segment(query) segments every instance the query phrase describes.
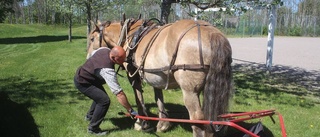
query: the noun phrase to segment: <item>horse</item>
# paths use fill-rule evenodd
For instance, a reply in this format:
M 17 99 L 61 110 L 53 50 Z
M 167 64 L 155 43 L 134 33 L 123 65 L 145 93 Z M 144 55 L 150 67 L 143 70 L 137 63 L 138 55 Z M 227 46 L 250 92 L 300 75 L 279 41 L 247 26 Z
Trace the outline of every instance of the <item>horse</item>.
M 139 115 L 148 116 L 144 102 L 142 84 L 143 81 L 154 88 L 155 100 L 159 110 L 159 118 L 168 118 L 169 116 L 165 109 L 165 105 L 163 99 L 163 90 L 180 88 L 182 92 L 182 98 L 189 115 L 189 120 L 208 120 L 213 121 L 222 120 L 218 116 L 227 112 L 229 105 L 229 101 L 232 96 L 232 70 L 231 66 L 232 60 L 232 50 L 229 42 L 225 35 L 218 29 L 207 22 L 200 20 L 180 20 L 173 23 L 163 24 L 158 19 L 142 20 L 141 18 L 135 19 L 124 19 L 119 22 L 109 22 L 94 24 L 95 28 L 90 33 L 88 37 L 89 41 L 87 57 L 90 57 L 92 51 L 100 47 L 107 47 L 111 48 L 118 45 L 123 47 L 127 53 L 127 59 L 123 66 L 127 73 L 129 81 L 135 93 L 136 101 Z M 191 124 L 193 132 L 193 136 L 214 136 L 215 132 L 213 126 L 195 124 Z M 147 129 L 150 125 L 145 120 L 137 119 L 135 126 L 136 130 Z M 157 131 L 167 131 L 170 127 L 170 123 L 166 121 L 158 121 L 157 127 Z M 202 105 L 199 96 L 203 92 Z

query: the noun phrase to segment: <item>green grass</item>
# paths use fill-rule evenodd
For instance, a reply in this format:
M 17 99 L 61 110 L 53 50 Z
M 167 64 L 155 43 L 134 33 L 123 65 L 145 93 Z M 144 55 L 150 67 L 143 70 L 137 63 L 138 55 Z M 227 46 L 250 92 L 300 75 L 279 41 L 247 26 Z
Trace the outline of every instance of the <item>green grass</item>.
M 86 133 L 86 129 L 88 122 L 84 121 L 84 116 L 87 110 L 90 105 L 91 101 L 77 91 L 73 85 L 73 75 L 78 66 L 82 64 L 85 60 L 85 53 L 86 43 L 85 34 L 86 28 L 83 26 L 73 28 L 73 34 L 75 38 L 70 44 L 67 40 L 68 29 L 63 26 L 29 25 L 22 25 L 0 24 L 0 107 L 1 111 L 0 116 L 0 132 L 1 136 L 33 136 L 54 137 L 67 136 L 77 137 L 92 136 Z M 320 124 L 320 109 L 319 105 L 320 101 L 319 81 L 307 77 L 318 74 L 320 72 L 307 72 L 303 70 L 282 66 L 275 66 L 276 69 L 281 70 L 268 75 L 265 72 L 262 65 L 246 64 L 234 64 L 234 78 L 235 92 L 230 111 L 253 111 L 269 109 L 275 109 L 283 115 L 286 128 L 289 137 L 300 137 L 304 136 L 315 137 L 319 135 Z M 163 136 L 192 136 L 190 125 L 182 123 L 174 123 L 172 129 L 165 133 L 159 133 L 155 132 L 147 133 L 132 130 L 133 120 L 118 113 L 125 112 L 114 96 L 109 93 L 112 102 L 101 128 L 111 130 L 109 136 L 128 136 L 137 137 L 144 136 L 148 137 Z M 165 96 L 166 106 L 173 118 L 188 118 L 181 98 L 182 94 L 179 90 L 164 91 Z M 153 98 L 152 88 L 146 85 L 144 86 L 145 94 L 144 94 L 146 105 L 151 113 L 155 115 L 157 111 L 156 105 Z M 274 116 L 276 124 L 273 124 L 270 118 L 266 117 L 262 119 L 266 131 L 272 131 L 273 135 L 277 137 L 281 135 L 278 117 Z M 127 95 L 131 104 L 135 104 L 132 91 L 126 78 L 118 78 Z M 3 99 L 7 94 L 11 100 Z M 173 113 L 176 109 L 180 113 Z M 248 121 L 255 122 L 258 120 Z

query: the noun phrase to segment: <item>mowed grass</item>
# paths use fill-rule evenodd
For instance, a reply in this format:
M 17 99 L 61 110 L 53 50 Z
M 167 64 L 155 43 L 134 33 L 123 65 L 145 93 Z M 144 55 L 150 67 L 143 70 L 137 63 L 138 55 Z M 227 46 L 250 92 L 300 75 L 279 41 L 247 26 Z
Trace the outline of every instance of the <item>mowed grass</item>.
M 0 122 L 0 135 L 7 137 L 16 136 L 71 137 L 80 137 L 93 136 L 86 132 L 88 122 L 83 119 L 92 101 L 76 90 L 73 84 L 73 78 L 75 70 L 85 61 L 86 51 L 86 26 L 73 27 L 73 32 L 74 38 L 71 43 L 67 41 L 67 35 L 68 31 L 67 27 L 61 26 L 31 25 L 22 25 L 0 24 Z M 309 72 L 299 69 L 282 66 L 274 66 L 278 70 L 269 75 L 265 73 L 263 65 L 251 64 L 233 64 L 235 92 L 234 96 L 231 102 L 230 111 L 239 112 L 253 111 L 271 109 L 275 109 L 283 115 L 286 129 L 288 137 L 317 137 L 320 133 L 320 109 L 319 105 L 320 101 L 319 80 L 313 79 L 312 75 L 319 75 L 318 72 Z M 146 133 L 132 129 L 134 120 L 120 114 L 126 111 L 117 101 L 114 95 L 109 93 L 111 100 L 111 106 L 101 126 L 102 129 L 106 129 L 110 131 L 109 136 L 128 136 L 137 137 L 144 136 L 148 137 L 165 136 L 173 137 L 180 136 L 192 136 L 192 132 L 189 124 L 179 123 L 173 123 L 172 129 L 165 133 L 160 133 L 154 132 Z M 170 90 L 164 92 L 166 107 L 171 117 L 188 119 L 188 115 L 184 106 L 180 90 Z M 273 136 L 277 137 L 281 136 L 281 132 L 278 118 L 275 114 L 274 118 L 276 123 L 274 124 L 268 116 L 261 119 L 268 136 Z M 145 102 L 149 112 L 152 116 L 156 115 L 158 111 L 154 99 L 151 86 L 144 85 L 144 93 Z M 126 78 L 119 77 L 120 83 L 129 98 L 130 102 L 136 109 L 133 92 Z M 259 120 L 247 121 L 246 125 L 251 125 Z M 154 126 L 157 123 L 151 122 Z M 10 100 L 4 98 L 8 96 Z M 125 74 L 122 70 L 121 74 Z

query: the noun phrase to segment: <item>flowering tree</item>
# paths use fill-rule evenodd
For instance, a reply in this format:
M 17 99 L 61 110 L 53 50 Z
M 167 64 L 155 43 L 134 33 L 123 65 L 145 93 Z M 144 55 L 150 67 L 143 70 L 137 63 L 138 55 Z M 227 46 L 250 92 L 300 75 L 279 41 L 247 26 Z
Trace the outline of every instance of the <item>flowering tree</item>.
M 243 6 L 238 3 L 244 3 L 248 4 L 252 6 L 261 6 L 266 7 L 271 4 L 272 5 L 281 5 L 283 4 L 282 0 L 161 0 L 161 21 L 165 22 L 166 24 L 168 21 L 168 17 L 170 13 L 171 4 L 174 3 L 179 3 L 182 5 L 187 6 L 190 4 L 194 5 L 198 8 L 202 10 L 208 9 L 209 8 L 216 7 L 225 8 L 225 11 L 229 13 L 235 12 L 246 12 L 247 9 Z M 235 10 L 236 11 L 231 11 L 231 9 Z

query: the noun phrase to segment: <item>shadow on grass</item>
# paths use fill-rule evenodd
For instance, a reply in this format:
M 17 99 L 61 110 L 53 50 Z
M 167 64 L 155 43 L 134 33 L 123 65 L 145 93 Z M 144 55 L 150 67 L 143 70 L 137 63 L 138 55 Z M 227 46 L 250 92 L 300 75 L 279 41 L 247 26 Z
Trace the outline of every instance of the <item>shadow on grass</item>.
M 39 131 L 34 119 L 31 114 L 25 106 L 21 104 L 19 104 L 11 100 L 6 93 L 2 92 L 0 92 L 0 111 L 1 109 L 0 118 L 0 132 L 1 136 L 6 137 L 40 137 Z
M 68 96 L 76 98 L 81 99 L 85 99 L 75 89 L 75 88 L 71 86 L 70 82 L 62 79 L 56 80 L 40 80 L 35 77 L 27 77 L 23 76 L 19 77 L 15 77 L 1 78 L 0 81 L 0 111 L 1 109 L 0 118 L 0 136 L 35 137 L 39 136 L 38 124 L 37 126 L 33 117 L 27 108 L 36 108 L 40 106 L 45 106 L 49 103 L 56 102 L 65 104 L 65 102 L 59 102 L 62 97 Z M 67 102 L 70 103 L 75 103 L 73 102 Z M 74 99 L 72 100 L 78 100 Z
M 167 103 L 166 102 L 165 106 L 169 115 L 169 118 L 176 119 L 189 119 L 188 111 L 187 110 L 185 106 L 179 104 Z M 110 130 L 114 131 L 120 131 L 126 129 L 131 129 L 134 125 L 135 120 L 133 120 L 129 117 L 124 117 L 122 118 L 114 118 L 108 119 L 116 126 L 120 128 L 112 129 Z M 237 129 L 231 127 L 225 126 L 226 128 L 225 132 L 221 131 L 215 136 L 219 137 L 244 137 L 245 133 Z M 191 124 L 189 123 L 172 122 L 171 125 L 170 129 L 167 131 L 171 131 L 174 130 L 179 127 L 183 128 L 186 131 L 191 133 L 192 131 Z M 274 136 L 272 132 L 266 127 L 262 125 L 263 127 L 263 132 L 260 132 L 258 135 L 262 137 L 272 137 Z M 145 104 L 147 109 L 147 113 L 149 114 L 149 117 L 158 117 L 157 114 L 151 113 L 150 110 L 151 108 L 155 108 L 158 106 L 154 103 L 150 103 L 152 104 Z M 258 124 L 256 123 L 249 123 L 242 121 L 244 122 L 241 122 L 235 123 L 242 127 L 248 130 L 254 126 Z M 147 132 L 150 134 L 157 136 L 156 133 L 156 126 L 158 121 L 156 121 L 150 120 L 149 122 L 153 130 Z
M 178 104 L 166 103 L 165 105 L 170 118 L 183 119 L 189 119 L 189 116 L 187 110 L 184 106 Z M 133 120 L 129 117 L 125 117 L 125 116 L 122 118 L 112 118 L 108 119 L 116 126 L 120 128 L 116 129 L 113 129 L 114 131 L 119 130 L 130 129 L 134 126 L 135 120 Z M 171 123 L 171 129 L 170 127 L 169 131 L 176 129 L 179 126 L 188 131 L 192 132 L 191 126 L 190 124 L 182 123 Z M 151 112 L 150 109 L 156 107 L 157 107 L 155 103 L 150 103 L 152 104 L 145 104 L 149 117 L 158 117 L 158 115 Z M 151 134 L 156 135 L 156 126 L 158 121 L 149 120 L 148 122 L 151 127 L 151 131 L 150 129 L 147 133 Z
M 292 68 L 292 67 L 276 65 L 272 67 L 272 69 L 269 74 L 264 64 L 260 64 L 251 62 L 247 62 L 243 61 L 245 63 L 234 63 L 233 68 L 234 80 L 236 92 L 235 95 L 241 98 L 237 100 L 236 99 L 236 103 L 247 105 L 251 105 L 246 103 L 245 99 L 250 98 L 254 99 L 259 103 L 262 101 L 271 102 L 281 104 L 286 104 L 290 105 L 303 107 L 308 108 L 315 106 L 315 104 L 319 104 L 320 102 L 315 99 L 320 97 L 320 71 L 309 71 L 299 68 Z M 284 94 L 295 95 L 291 97 L 286 97 Z M 295 99 L 291 99 L 295 97 Z M 249 92 L 254 91 L 256 92 Z
M 241 131 L 237 129 L 230 127 L 228 127 L 227 130 L 226 130 L 224 135 L 220 135 L 220 136 L 218 134 L 218 137 L 245 137 L 249 137 L 249 135 L 247 135 Z M 261 129 L 262 131 L 257 130 L 256 132 L 258 132 L 255 134 L 261 137 L 274 137 L 273 133 L 269 130 L 266 126 L 262 125 L 262 129 Z M 252 131 L 251 128 L 258 128 L 256 127 L 259 123 L 260 122 L 254 123 L 238 122 L 239 123 L 235 123 L 242 127 L 253 133 L 255 132 L 254 129 Z
M 18 103 L 22 103 L 23 104 L 27 107 L 36 107 L 39 105 L 47 105 L 43 103 L 46 103 L 53 100 L 55 101 L 59 101 L 58 99 L 62 97 L 68 96 L 80 99 L 80 100 L 84 100 L 85 98 L 81 93 L 77 91 L 73 85 L 72 80 L 61 79 L 47 80 L 40 80 L 39 78 L 31 76 L 20 76 L 22 77 L 15 76 L 17 77 L 12 77 L 4 78 L 0 79 L 0 92 L 4 92 L 7 93 L 12 100 L 19 101 Z M 75 103 L 73 102 L 68 102 L 71 103 Z
M 235 103 L 245 105 L 249 105 L 246 99 L 252 99 L 258 102 L 263 102 L 289 105 L 310 108 L 315 106 L 318 102 L 315 100 L 310 100 L 310 98 L 320 98 L 320 72 L 316 71 L 308 71 L 303 69 L 277 65 L 272 67 L 271 73 L 267 74 L 265 65 L 251 62 L 244 62 L 244 63 L 233 64 L 233 69 L 235 88 L 237 90 L 235 94 L 238 98 Z M 190 119 L 187 110 L 183 105 L 171 103 L 166 103 L 165 106 L 169 114 L 169 118 L 178 119 Z M 132 127 L 134 123 L 132 121 L 128 122 L 130 118 L 114 118 L 116 119 L 111 119 L 112 123 L 123 129 L 128 129 Z M 231 127 L 227 129 L 227 130 L 225 135 L 221 135 L 218 137 L 243 137 L 244 133 Z M 183 128 L 186 132 L 192 132 L 191 124 L 185 123 L 171 123 L 172 127 L 168 130 L 174 130 L 179 127 Z M 145 104 L 150 117 L 157 117 L 157 114 L 151 113 L 150 108 L 158 108 L 154 102 L 149 104 Z M 258 136 L 267 137 L 274 137 L 273 133 L 265 126 L 263 126 L 264 131 Z M 258 123 L 245 122 L 236 123 L 248 130 Z M 150 121 L 151 127 L 156 127 L 158 121 Z M 156 134 L 154 129 L 150 134 Z M 123 123 L 127 123 L 124 126 Z
M 52 42 L 68 40 L 68 36 L 67 35 L 63 36 L 52 36 L 46 35 L 42 35 L 40 36 L 23 37 L 9 38 L 0 38 L 0 44 L 14 44 L 31 43 L 37 43 Z M 84 39 L 87 37 L 77 36 L 72 36 L 72 39 Z

